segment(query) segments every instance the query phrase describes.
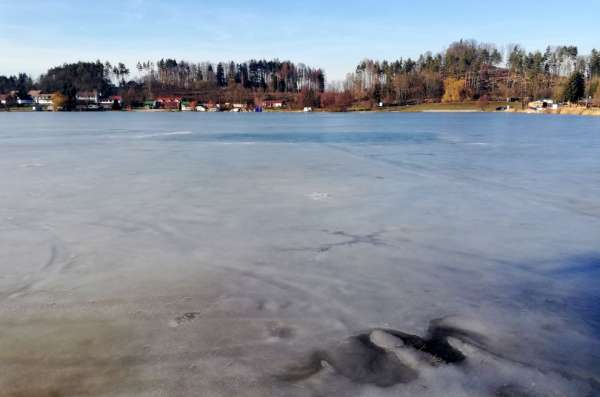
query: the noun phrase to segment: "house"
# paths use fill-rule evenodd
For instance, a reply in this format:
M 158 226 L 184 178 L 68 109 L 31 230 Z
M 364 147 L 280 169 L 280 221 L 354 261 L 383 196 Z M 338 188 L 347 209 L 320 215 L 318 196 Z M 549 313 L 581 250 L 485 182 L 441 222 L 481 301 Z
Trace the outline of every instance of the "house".
M 165 109 L 174 110 L 180 110 L 181 98 L 182 97 L 167 96 L 163 96 L 165 97 L 159 97 L 155 100 L 157 107 Z
M 118 96 L 111 96 L 107 98 L 100 100 L 100 106 L 106 110 L 112 110 L 115 103 L 117 104 L 119 108 L 121 107 L 122 103 L 122 97 L 117 95 Z
M 221 110 L 221 105 L 219 104 L 215 104 L 214 102 L 210 101 L 203 105 L 208 112 L 220 112 Z
M 550 99 L 543 99 L 541 100 L 534 101 L 528 103 L 528 108 L 532 110 L 540 111 L 552 109 L 553 110 L 557 110 L 560 106 L 552 100 Z
M 285 104 L 283 100 L 267 100 L 263 101 L 262 107 L 267 108 L 282 108 L 284 105 Z
M 37 100 L 42 91 L 39 90 L 30 90 L 28 93 L 28 95 L 32 98 L 35 103 L 37 103 Z
M 0 94 L 0 104 L 5 105 L 10 104 L 12 96 L 11 96 L 8 94 Z
M 207 110 L 208 109 L 204 106 L 202 105 L 197 105 L 195 108 L 196 111 L 199 112 L 206 112 Z
M 32 99 L 34 103 L 41 105 L 48 105 L 52 104 L 52 98 L 53 94 L 49 93 L 45 93 L 40 90 L 31 90 L 27 93 Z
M 94 103 L 98 103 L 99 101 L 99 96 L 98 91 L 95 90 L 91 91 L 80 91 L 76 93 L 76 100 L 80 102 Z
M 52 104 L 53 94 L 47 93 L 40 93 L 40 94 L 37 98 L 36 104 L 37 103 L 41 105 L 50 105 Z

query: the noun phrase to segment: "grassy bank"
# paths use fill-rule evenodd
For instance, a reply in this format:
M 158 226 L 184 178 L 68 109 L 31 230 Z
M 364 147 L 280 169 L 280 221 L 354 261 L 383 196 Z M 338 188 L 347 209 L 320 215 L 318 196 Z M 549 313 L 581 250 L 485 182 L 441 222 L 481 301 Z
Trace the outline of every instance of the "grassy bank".
M 483 104 L 476 101 L 468 101 L 470 102 L 448 103 L 428 103 L 415 105 L 386 107 L 381 110 L 386 111 L 409 112 L 487 112 L 496 111 L 496 108 L 510 105 L 505 102 L 490 102 Z M 521 109 L 521 103 L 510 103 L 511 108 Z
M 513 102 L 511 103 L 494 101 L 483 104 L 476 101 L 468 101 L 456 103 L 430 103 L 414 105 L 400 106 L 392 106 L 374 109 L 354 107 L 348 110 L 353 111 L 367 111 L 390 112 L 455 112 L 459 113 L 482 112 L 495 112 L 497 108 L 511 106 L 509 112 L 520 113 L 543 114 L 572 115 L 591 116 L 600 116 L 600 108 L 588 108 L 580 106 L 566 106 L 562 107 L 557 110 L 547 110 L 542 112 L 538 112 L 525 108 L 524 110 L 520 102 Z

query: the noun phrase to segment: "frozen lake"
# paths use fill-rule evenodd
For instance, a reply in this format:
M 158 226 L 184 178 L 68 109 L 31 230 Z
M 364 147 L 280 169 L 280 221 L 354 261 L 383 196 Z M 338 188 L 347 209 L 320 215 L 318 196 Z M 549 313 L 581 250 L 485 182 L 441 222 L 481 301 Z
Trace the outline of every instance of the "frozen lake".
M 503 114 L 265 114 L 131 113 L 0 113 L 0 394 L 11 396 L 413 396 L 598 396 L 600 388 L 600 118 Z

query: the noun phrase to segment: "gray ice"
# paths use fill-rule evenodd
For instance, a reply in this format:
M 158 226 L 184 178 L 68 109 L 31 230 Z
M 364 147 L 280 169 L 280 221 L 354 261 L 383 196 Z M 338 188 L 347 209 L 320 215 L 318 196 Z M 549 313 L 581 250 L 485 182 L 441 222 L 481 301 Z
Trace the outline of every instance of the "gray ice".
M 8 396 L 461 396 L 595 396 L 600 394 L 600 291 L 600 118 L 493 114 L 211 114 L 106 112 L 102 113 L 0 113 L 0 394 Z

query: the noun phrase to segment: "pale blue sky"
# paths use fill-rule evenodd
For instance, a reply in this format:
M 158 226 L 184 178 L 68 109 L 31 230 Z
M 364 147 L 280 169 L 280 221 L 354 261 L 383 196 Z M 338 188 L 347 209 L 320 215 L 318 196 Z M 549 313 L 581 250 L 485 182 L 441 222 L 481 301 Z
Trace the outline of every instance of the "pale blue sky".
M 132 68 L 138 60 L 171 57 L 193 61 L 247 60 L 251 58 L 273 58 L 286 59 L 324 68 L 329 79 L 342 79 L 362 58 L 393 59 L 401 57 L 414 57 L 427 50 L 437 52 L 453 41 L 464 38 L 496 43 L 501 49 L 510 43 L 520 43 L 530 50 L 543 49 L 547 45 L 576 44 L 584 54 L 594 47 L 600 48 L 600 1 L 592 0 L 583 3 L 546 0 L 540 2 L 512 0 L 493 2 L 464 0 L 442 1 L 371 1 L 311 0 L 274 2 L 245 0 L 208 1 L 196 0 L 163 1 L 153 0 L 0 0 L 0 74 L 13 74 L 23 70 L 37 76 L 50 66 L 77 60 L 96 60 L 123 61 Z

